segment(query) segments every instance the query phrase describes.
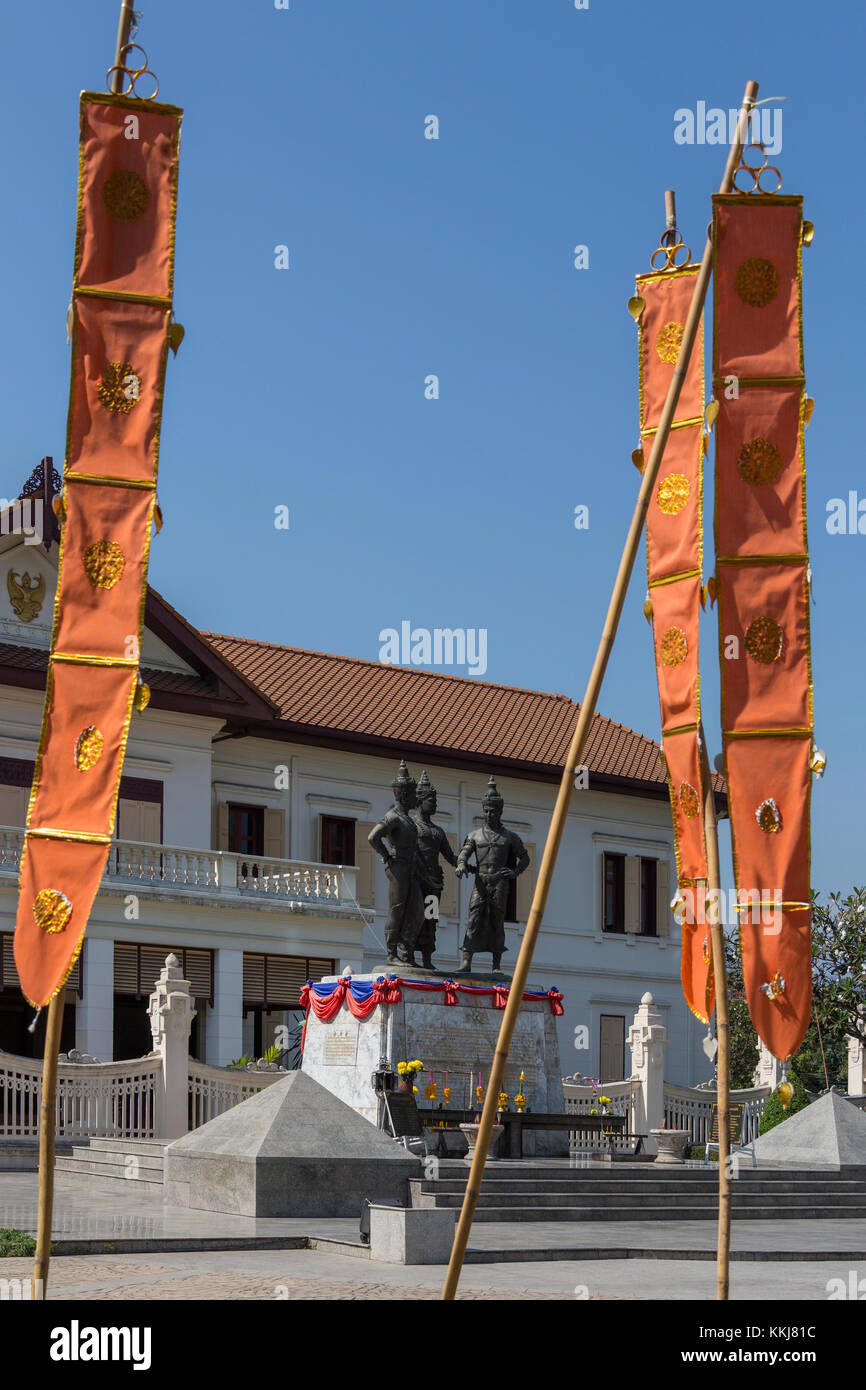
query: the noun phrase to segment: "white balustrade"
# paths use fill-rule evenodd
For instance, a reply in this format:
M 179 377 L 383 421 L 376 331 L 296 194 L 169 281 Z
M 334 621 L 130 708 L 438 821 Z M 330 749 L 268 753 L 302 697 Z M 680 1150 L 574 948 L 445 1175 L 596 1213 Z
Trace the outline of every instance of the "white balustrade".
M 635 1133 L 634 1116 L 639 1083 L 636 1078 L 620 1081 L 593 1084 L 591 1080 L 583 1077 L 565 1077 L 563 1081 L 565 1112 L 569 1114 L 589 1115 L 594 1112 L 600 1116 L 605 1112 L 626 1118 L 625 1130 Z M 607 1149 L 607 1141 L 599 1132 L 575 1130 L 569 1131 L 570 1149 L 572 1154 L 586 1154 Z M 614 1152 L 631 1152 L 635 1141 L 620 1137 L 613 1138 Z M 599 1102 L 599 1095 L 607 1096 L 609 1103 L 605 1106 Z
M 716 1090 L 692 1089 L 665 1082 L 664 1089 L 664 1128 L 676 1128 L 689 1131 L 692 1144 L 700 1145 L 706 1143 L 709 1136 L 712 1119 L 712 1109 L 718 1099 Z M 744 1103 L 746 1107 L 746 1140 L 756 1135 L 765 1104 L 771 1092 L 766 1086 L 730 1091 L 730 1104 Z
M 272 1071 L 252 1071 L 217 1068 L 189 1059 L 189 1128 L 195 1129 L 260 1091 L 286 1075 L 285 1070 L 279 1069 Z
M 356 910 L 357 870 L 353 867 L 240 855 L 226 852 L 117 840 L 110 847 L 103 882 L 187 891 L 230 898 L 279 898 L 287 903 Z M 16 827 L 0 827 L 0 872 L 17 873 L 24 839 L 24 829 Z
M 157 1080 L 160 1069 L 160 1056 L 152 1055 L 144 1058 L 117 1062 L 83 1064 L 59 1061 L 57 1078 L 56 1127 L 58 1137 L 81 1138 L 113 1136 L 125 1138 L 150 1138 L 155 1136 Z M 0 1052 L 0 1136 L 7 1138 L 35 1138 L 39 1134 L 42 1060 L 27 1059 Z

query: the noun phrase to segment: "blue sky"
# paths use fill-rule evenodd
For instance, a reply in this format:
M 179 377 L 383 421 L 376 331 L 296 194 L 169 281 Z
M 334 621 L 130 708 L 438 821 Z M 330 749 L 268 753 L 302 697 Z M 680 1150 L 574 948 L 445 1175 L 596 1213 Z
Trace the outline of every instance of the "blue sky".
M 676 109 L 738 105 L 748 77 L 761 82 L 761 96 L 785 96 L 780 166 L 786 192 L 802 192 L 817 236 L 804 258 L 807 383 L 818 404 L 807 437 L 817 734 L 830 763 L 814 794 L 813 883 L 824 892 L 860 881 L 863 643 L 858 607 L 866 561 L 866 536 L 826 534 L 827 500 L 866 490 L 861 458 L 863 345 L 856 302 L 864 216 L 860 142 L 864 9 L 848 0 L 832 10 L 794 0 L 734 1 L 677 12 L 633 0 L 533 0 L 295 0 L 283 11 L 270 0 L 144 0 L 140 36 L 166 100 L 184 106 L 175 306 L 188 335 L 168 374 L 159 491 L 167 525 L 152 547 L 151 581 L 197 626 L 376 659 L 381 630 L 409 619 L 415 627 L 486 628 L 489 680 L 582 696 L 639 480 L 629 456 L 637 441 L 635 328 L 624 306 L 663 226 L 663 189 L 676 188 L 680 227 L 699 258 L 726 149 L 674 143 Z M 117 0 L 48 1 L 40 6 L 3 6 L 0 25 L 6 73 L 0 96 L 7 139 L 2 399 L 5 436 L 0 491 L 8 494 L 45 452 L 62 461 L 69 377 L 64 322 L 73 262 L 78 90 L 101 87 L 115 47 Z M 641 554 L 599 709 L 656 738 L 659 721 Z M 720 749 L 714 613 L 704 627 L 704 708 L 712 754 Z M 274 269 L 274 246 L 289 246 L 290 270 Z M 574 270 L 575 245 L 589 247 L 589 269 Z M 589 530 L 573 528 L 577 505 L 589 506 Z M 427 375 L 439 376 L 439 400 L 424 399 Z M 278 505 L 290 508 L 289 530 L 273 527 Z M 439 140 L 423 138 L 428 115 L 439 117 Z

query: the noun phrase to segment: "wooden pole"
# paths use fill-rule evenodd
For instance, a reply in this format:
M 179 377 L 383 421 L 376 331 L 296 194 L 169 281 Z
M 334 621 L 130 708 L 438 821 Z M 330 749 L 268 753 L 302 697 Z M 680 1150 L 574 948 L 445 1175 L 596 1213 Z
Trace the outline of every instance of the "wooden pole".
M 715 801 L 703 727 L 700 731 L 701 761 L 704 785 L 704 817 L 707 860 L 708 918 L 711 940 L 716 1008 L 717 1058 L 717 1104 L 719 1149 L 718 1184 L 717 1299 L 726 1301 L 729 1297 L 730 1237 L 731 1225 L 730 1116 L 730 1027 L 724 932 L 720 909 L 720 862 Z
M 134 16 L 132 0 L 122 0 L 119 18 L 114 67 L 112 74 L 111 89 L 113 93 L 118 94 L 123 91 L 123 75 L 122 68 L 124 64 L 125 51 L 129 43 L 130 32 Z
M 32 1300 L 44 1299 L 46 1295 L 51 1241 L 54 1175 L 55 1109 L 57 1063 L 65 1002 L 66 991 L 65 984 L 51 1000 L 48 1008 L 41 1092 L 39 1143 L 39 1171 L 37 1239 L 31 1295 Z
M 535 888 L 534 895 L 501 1026 L 488 1083 L 478 1137 L 443 1290 L 443 1300 L 454 1300 L 477 1204 L 504 1071 L 543 916 L 551 880 L 566 821 L 574 777 L 588 737 L 604 675 L 615 638 L 645 520 L 697 332 L 712 267 L 712 242 L 707 239 L 684 329 L 681 347 L 643 478 L 621 559 L 603 630 L 563 772 Z M 730 192 L 739 155 L 748 133 L 748 120 L 758 92 L 758 83 L 748 82 L 719 192 Z
M 31 1296 L 33 1300 L 46 1298 L 52 1228 L 55 1145 L 55 1111 L 57 1066 L 66 994 L 65 984 L 51 999 L 48 1008 L 42 1075 L 39 1138 L 39 1173 L 37 1235 Z M 121 70 L 134 16 L 131 0 L 122 0 L 119 17 L 114 66 L 111 76 L 112 93 L 121 93 L 123 85 Z

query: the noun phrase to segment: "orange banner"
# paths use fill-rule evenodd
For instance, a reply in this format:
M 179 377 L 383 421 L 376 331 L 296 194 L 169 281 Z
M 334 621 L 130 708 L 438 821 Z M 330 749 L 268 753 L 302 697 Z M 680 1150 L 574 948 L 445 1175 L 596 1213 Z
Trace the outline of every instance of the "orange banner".
M 755 1028 L 771 1052 L 785 1061 L 798 1049 L 809 1023 L 811 996 L 809 837 L 813 720 L 809 620 L 809 573 L 805 505 L 804 404 L 801 285 L 802 198 L 754 193 L 714 196 L 715 307 L 714 384 L 720 407 L 717 427 L 715 524 L 723 737 L 746 994 Z
M 39 1007 L 61 990 L 78 956 L 114 830 L 117 797 L 133 705 L 136 700 L 151 528 L 154 515 L 161 410 L 171 315 L 180 109 L 128 97 L 83 92 L 81 100 L 79 198 L 73 289 L 73 349 L 58 581 L 45 704 L 21 865 L 14 951 L 24 995 Z
M 700 710 L 699 623 L 701 604 L 704 374 L 703 365 L 704 340 L 701 322 L 647 515 L 647 563 L 664 751 L 672 812 L 682 924 L 682 979 L 685 998 L 694 1015 L 708 1023 L 713 1007 L 711 955 L 705 905 L 707 866 L 704 827 L 704 792 L 699 743 Z M 698 267 L 690 265 L 636 276 L 636 294 L 644 304 L 638 318 L 641 434 L 645 453 L 651 446 L 679 352 Z

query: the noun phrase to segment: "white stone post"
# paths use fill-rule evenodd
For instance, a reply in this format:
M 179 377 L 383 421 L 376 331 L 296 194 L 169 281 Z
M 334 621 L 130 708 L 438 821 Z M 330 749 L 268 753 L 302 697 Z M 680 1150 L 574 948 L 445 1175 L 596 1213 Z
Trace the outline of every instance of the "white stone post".
M 113 1057 L 114 941 L 88 936 L 82 964 L 83 974 L 83 995 L 76 1005 L 76 1048 L 81 1052 L 108 1063 Z
M 858 1038 L 850 1037 L 848 1041 L 848 1094 L 854 1096 L 861 1096 L 866 1095 L 866 1047 Z
M 642 997 L 640 1005 L 628 1034 L 628 1042 L 632 1055 L 632 1073 L 640 1083 L 636 1094 L 633 1122 L 634 1132 L 648 1137 L 650 1129 L 662 1127 L 664 1120 L 664 1052 L 667 1042 L 667 1032 L 661 1011 L 654 1007 L 653 995 L 647 991 Z M 657 1152 L 656 1142 L 650 1138 L 644 1138 L 642 1151 L 652 1158 Z
M 753 1087 L 767 1087 L 772 1091 L 776 1090 L 782 1079 L 782 1064 L 770 1051 L 763 1040 L 759 1038 L 759 1057 L 753 1077 Z
M 225 1067 L 245 1053 L 243 1021 L 243 951 L 220 948 L 215 952 L 214 965 L 214 1005 L 209 1014 L 206 1041 L 207 1060 L 210 1065 Z
M 157 1116 L 157 1134 L 168 1142 L 188 1133 L 188 1059 L 191 1022 L 196 1013 L 191 995 L 189 982 L 183 978 L 177 957 L 173 953 L 168 955 L 149 1000 L 149 1015 L 155 1050 L 162 1056 L 161 1091 L 158 1095 Z

